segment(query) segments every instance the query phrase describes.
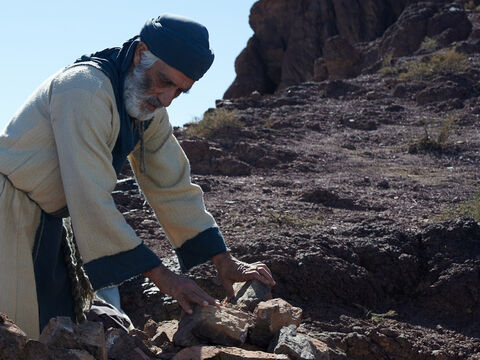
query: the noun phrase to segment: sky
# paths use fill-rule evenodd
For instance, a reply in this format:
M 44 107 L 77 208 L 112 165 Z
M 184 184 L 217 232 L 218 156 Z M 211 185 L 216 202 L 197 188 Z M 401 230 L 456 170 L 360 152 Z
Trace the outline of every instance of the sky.
M 137 1 L 126 0 L 36 1 L 5 1 L 0 12 L 0 34 L 2 34 L 2 50 L 0 58 L 0 132 L 32 92 L 49 76 L 73 62 L 79 57 L 109 47 L 121 46 L 122 43 L 138 33 L 146 21 L 163 13 L 173 13 L 191 18 L 205 25 L 209 31 L 211 47 L 215 54 L 215 61 L 205 76 L 196 83 L 188 94 L 182 94 L 168 108 L 171 123 L 175 126 L 181 126 L 185 123 L 200 118 L 207 109 L 215 106 L 215 100 L 222 98 L 225 91 L 235 78 L 234 61 L 242 50 L 253 33 L 248 23 L 250 8 L 257 0 L 216 0 L 200 1 L 196 0 L 156 1 L 147 0 Z

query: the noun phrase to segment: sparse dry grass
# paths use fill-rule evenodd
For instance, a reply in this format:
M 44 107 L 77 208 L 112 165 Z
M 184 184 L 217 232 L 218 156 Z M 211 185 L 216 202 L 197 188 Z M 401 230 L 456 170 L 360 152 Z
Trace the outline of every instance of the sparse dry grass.
M 480 223 L 480 191 L 474 194 L 472 199 L 464 201 L 456 205 L 449 208 L 433 219 L 431 220 L 435 222 L 449 220 L 454 220 L 467 217 L 472 218 L 476 221 Z
M 243 123 L 236 118 L 237 112 L 223 109 L 216 109 L 213 111 L 207 112 L 202 119 L 196 122 L 191 123 L 186 130 L 186 137 L 198 136 L 208 139 L 212 139 L 219 130 L 228 130 L 228 128 L 238 128 L 243 126 Z
M 384 58 L 382 62 L 382 66 L 379 72 L 382 76 L 397 75 L 399 71 L 397 67 L 394 65 L 393 56 L 393 52 L 391 52 Z
M 455 114 L 451 114 L 443 120 L 439 130 L 436 138 L 432 136 L 427 123 L 424 119 L 424 135 L 420 138 L 411 143 L 408 148 L 409 153 L 415 153 L 427 151 L 434 151 L 441 152 L 452 148 L 453 144 L 449 140 L 451 133 L 452 128 L 457 120 L 458 120 L 458 116 Z
M 433 39 L 429 37 L 425 37 L 423 41 L 420 46 L 420 49 L 428 51 L 432 51 L 436 50 L 438 45 L 436 40 Z
M 353 305 L 364 311 L 364 314 L 365 318 L 375 323 L 376 324 L 380 324 L 384 321 L 389 318 L 393 318 L 399 315 L 395 310 L 390 310 L 384 313 L 374 313 L 374 312 L 359 304 L 355 304 Z
M 430 78 L 436 75 L 444 73 L 452 73 L 464 70 L 468 64 L 468 59 L 466 55 L 458 53 L 452 47 L 452 49 L 425 57 L 422 61 L 410 61 L 405 64 L 407 71 L 399 74 L 398 80 L 403 81 L 419 81 Z

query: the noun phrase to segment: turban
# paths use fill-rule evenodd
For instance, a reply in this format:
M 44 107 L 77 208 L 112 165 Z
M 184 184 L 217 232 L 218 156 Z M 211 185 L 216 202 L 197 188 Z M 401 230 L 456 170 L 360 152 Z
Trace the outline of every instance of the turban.
M 209 35 L 207 29 L 202 25 L 190 19 L 176 15 L 164 14 L 155 19 L 147 20 L 140 33 L 140 38 L 147 46 L 152 53 L 169 65 L 178 70 L 188 77 L 196 81 L 200 79 L 210 67 L 215 56 L 209 46 Z

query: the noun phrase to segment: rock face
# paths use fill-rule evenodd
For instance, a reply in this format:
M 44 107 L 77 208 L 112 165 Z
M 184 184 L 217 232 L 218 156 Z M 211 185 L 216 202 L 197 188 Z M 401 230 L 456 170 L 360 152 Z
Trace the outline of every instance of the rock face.
M 409 55 L 418 49 L 425 37 L 433 38 L 442 46 L 467 38 L 473 28 L 462 7 L 449 1 L 419 2 L 410 0 L 260 0 L 251 8 L 250 21 L 254 34 L 243 51 L 238 57 L 235 65 L 237 77 L 225 94 L 223 98 L 234 98 L 246 96 L 255 91 L 265 94 L 273 93 L 286 87 L 314 79 L 320 81 L 327 79 L 346 78 L 355 76 L 373 66 L 390 53 L 395 57 Z
M 272 93 L 277 90 L 312 79 L 314 74 L 313 64 L 323 53 L 323 47 L 327 39 L 336 35 L 342 36 L 345 42 L 352 44 L 361 41 L 370 41 L 380 36 L 399 16 L 408 0 L 357 0 L 353 1 L 343 0 L 260 0 L 251 8 L 250 25 L 254 32 L 246 47 L 236 60 L 237 78 L 225 94 L 225 99 L 248 95 L 255 90 L 261 93 Z

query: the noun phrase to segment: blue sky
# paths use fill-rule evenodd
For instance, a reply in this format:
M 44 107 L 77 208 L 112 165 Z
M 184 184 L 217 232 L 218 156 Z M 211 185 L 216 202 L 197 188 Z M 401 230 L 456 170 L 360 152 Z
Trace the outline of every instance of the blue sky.
M 253 33 L 248 23 L 248 16 L 251 7 L 257 0 L 216 0 L 200 1 L 196 0 L 158 1 L 143 0 L 134 2 L 125 0 L 111 1 L 93 0 L 71 1 L 17 1 L 4 2 L 0 16 L 0 32 L 2 36 L 2 50 L 0 61 L 0 132 L 28 97 L 45 79 L 83 54 L 90 53 L 109 47 L 120 46 L 124 41 L 137 34 L 146 20 L 167 12 L 186 16 L 194 19 L 205 25 L 209 29 L 211 46 L 215 53 L 215 61 L 207 74 L 195 84 L 190 92 L 177 98 L 168 109 L 172 124 L 178 126 L 202 116 L 203 112 L 215 104 L 215 99 L 220 99 L 225 91 L 235 78 L 234 61 Z

